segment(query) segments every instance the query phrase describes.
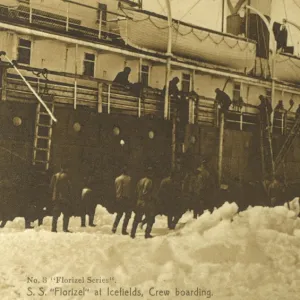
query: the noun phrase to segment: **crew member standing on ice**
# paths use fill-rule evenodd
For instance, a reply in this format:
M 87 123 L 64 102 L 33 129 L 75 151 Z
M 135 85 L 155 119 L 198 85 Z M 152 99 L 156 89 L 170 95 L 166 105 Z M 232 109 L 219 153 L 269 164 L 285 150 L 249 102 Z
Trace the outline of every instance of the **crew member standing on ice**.
M 61 171 L 54 175 L 53 175 L 50 186 L 52 191 L 53 211 L 52 228 L 52 232 L 57 232 L 57 222 L 60 215 L 63 214 L 63 232 L 71 232 L 68 230 L 69 220 L 72 213 L 72 201 L 71 203 L 72 195 L 72 188 L 68 173 L 68 166 L 66 163 L 61 165 Z
M 179 178 L 179 173 L 178 175 L 173 169 L 169 177 L 163 179 L 161 182 L 158 194 L 160 207 L 160 212 L 167 216 L 168 222 L 168 228 L 171 230 L 175 228 L 179 220 L 182 215 L 182 208 L 181 201 L 182 191 Z
M 114 222 L 112 230 L 113 233 L 116 233 L 118 225 L 123 215 L 124 214 L 125 214 L 124 221 L 123 220 L 122 234 L 124 235 L 128 235 L 127 231 L 127 227 L 130 219 L 131 218 L 132 206 L 132 198 L 131 177 L 128 175 L 127 166 L 123 167 L 121 175 L 115 179 L 116 199 L 116 207 L 117 215 Z
M 227 112 L 229 108 L 232 103 L 232 102 L 228 94 L 227 94 L 223 91 L 221 91 L 218 87 L 215 91 L 216 95 L 216 98 L 215 98 L 218 105 L 220 105 L 221 111 L 225 113 Z
M 205 159 L 203 159 L 200 166 L 197 170 L 197 178 L 196 176 L 194 191 L 195 189 L 194 207 L 193 212 L 194 210 L 194 218 L 197 219 L 197 217 L 201 215 L 204 211 L 204 210 L 208 208 L 212 199 L 213 188 L 212 179 L 210 174 L 207 169 L 206 163 L 207 163 Z
M 286 189 L 282 179 L 280 176 L 276 175 L 272 183 L 269 185 L 268 190 L 268 195 L 271 203 L 271 207 L 274 207 L 279 205 L 283 205 L 285 201 L 285 193 Z
M 147 227 L 145 233 L 145 238 L 152 238 L 151 232 L 153 225 L 155 221 L 155 200 L 153 196 L 153 184 L 152 179 L 153 175 L 153 171 L 151 167 L 149 167 L 146 172 L 146 176 L 139 181 L 137 185 L 137 202 L 134 221 L 133 222 L 131 233 L 131 237 L 135 239 L 136 232 L 138 225 L 141 221 L 144 214 L 146 215 Z
M 86 215 L 88 215 L 89 219 L 89 226 L 91 227 L 95 227 L 94 220 L 95 213 L 97 204 L 95 200 L 95 197 L 92 189 L 91 188 L 91 177 L 89 177 L 86 181 L 85 187 L 82 189 L 81 200 L 81 227 L 86 227 Z

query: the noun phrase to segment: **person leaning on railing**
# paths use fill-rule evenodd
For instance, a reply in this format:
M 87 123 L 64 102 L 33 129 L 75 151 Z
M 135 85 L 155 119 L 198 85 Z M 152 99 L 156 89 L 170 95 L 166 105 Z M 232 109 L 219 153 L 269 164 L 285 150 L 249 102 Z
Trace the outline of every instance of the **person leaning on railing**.
M 215 99 L 218 105 L 220 105 L 221 111 L 224 113 L 226 113 L 231 105 L 232 103 L 232 102 L 228 94 L 227 94 L 223 91 L 218 88 L 216 90 L 215 88 L 216 97 Z
M 138 82 L 136 83 L 131 83 L 129 80 L 129 76 L 131 72 L 131 68 L 129 67 L 125 67 L 124 70 L 118 73 L 113 81 L 113 83 L 119 84 L 124 86 L 129 89 L 132 94 L 137 97 L 140 97 L 141 95 L 142 88 L 142 84 Z

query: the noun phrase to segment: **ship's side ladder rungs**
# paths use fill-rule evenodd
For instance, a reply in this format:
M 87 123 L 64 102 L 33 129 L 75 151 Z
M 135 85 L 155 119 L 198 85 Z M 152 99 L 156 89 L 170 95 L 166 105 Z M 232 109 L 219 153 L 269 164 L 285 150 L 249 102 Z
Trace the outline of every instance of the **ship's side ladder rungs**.
M 278 168 L 283 161 L 285 157 L 290 149 L 296 137 L 300 130 L 300 116 L 298 116 L 293 126 L 285 140 L 275 160 L 275 168 L 278 169 Z
M 44 171 L 49 169 L 50 157 L 52 137 L 52 132 L 53 120 L 41 105 L 40 102 L 37 106 L 36 113 L 35 130 L 33 150 L 33 165 L 40 165 Z M 54 101 L 47 101 L 46 103 L 53 114 L 54 111 Z

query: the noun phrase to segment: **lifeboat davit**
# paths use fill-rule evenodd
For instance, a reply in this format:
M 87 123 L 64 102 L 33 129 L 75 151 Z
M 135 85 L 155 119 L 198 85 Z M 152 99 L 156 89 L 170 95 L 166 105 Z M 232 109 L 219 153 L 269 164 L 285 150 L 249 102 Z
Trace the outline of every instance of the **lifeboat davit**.
M 173 20 L 172 49 L 172 53 L 178 56 L 197 60 L 223 66 L 233 69 L 248 72 L 252 70 L 255 64 L 256 50 L 256 44 L 254 41 L 200 27 L 179 21 Z M 168 35 L 168 21 L 166 17 L 151 12 L 124 8 L 122 11 L 126 16 L 126 20 L 118 20 L 121 37 L 126 43 L 134 48 L 161 53 L 167 53 Z

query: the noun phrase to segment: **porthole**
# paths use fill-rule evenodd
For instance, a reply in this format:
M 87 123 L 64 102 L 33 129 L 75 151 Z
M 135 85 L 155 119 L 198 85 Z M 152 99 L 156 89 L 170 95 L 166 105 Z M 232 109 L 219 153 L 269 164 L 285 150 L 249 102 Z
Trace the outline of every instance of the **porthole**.
M 14 117 L 12 121 L 13 121 L 13 125 L 17 127 L 20 126 L 21 126 L 22 122 L 22 119 L 19 117 Z
M 120 128 L 116 126 L 116 127 L 113 128 L 113 134 L 116 136 L 120 135 Z
M 196 137 L 194 136 L 190 136 L 190 142 L 191 144 L 195 144 L 196 142 Z
M 76 122 L 75 124 L 74 122 L 73 128 L 75 132 L 80 132 L 81 128 L 81 127 L 80 123 Z
M 154 131 L 149 131 L 148 136 L 150 139 L 154 139 L 155 135 Z

